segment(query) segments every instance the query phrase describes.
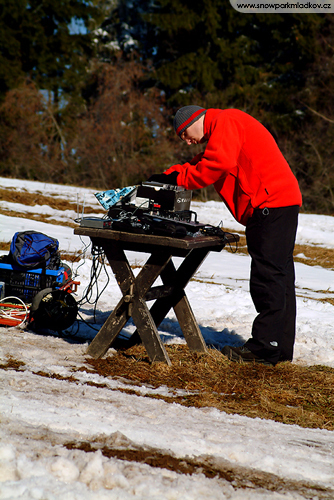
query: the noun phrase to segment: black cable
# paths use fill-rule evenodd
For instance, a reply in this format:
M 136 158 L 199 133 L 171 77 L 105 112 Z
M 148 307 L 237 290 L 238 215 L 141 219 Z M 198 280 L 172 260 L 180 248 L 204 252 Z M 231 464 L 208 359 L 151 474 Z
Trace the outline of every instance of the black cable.
M 218 226 L 214 226 L 209 224 L 206 225 L 202 228 L 200 230 L 201 233 L 208 236 L 219 236 L 222 240 L 226 242 L 227 243 L 232 253 L 236 253 L 238 248 L 238 236 L 232 233 L 227 232 L 222 229 L 222 225 L 221 222 Z M 225 241 L 227 240 L 226 235 L 229 235 L 234 241 L 235 245 L 235 249 L 232 248 L 232 244 L 231 241 Z
M 80 313 L 79 311 L 78 313 L 78 317 L 79 315 L 80 319 L 82 322 L 93 330 L 97 332 L 100 330 L 95 328 L 89 323 L 89 322 L 84 319 Z
M 235 247 L 235 249 L 232 248 L 232 245 L 231 241 L 228 241 L 228 245 L 232 253 L 236 253 L 238 249 L 238 236 L 232 233 L 226 232 L 224 233 L 227 235 L 228 235 L 234 239 Z
M 78 275 L 78 270 L 79 270 L 81 266 L 83 266 L 86 260 L 86 253 L 91 244 L 90 242 L 86 244 L 84 242 L 81 236 L 79 235 L 80 240 L 84 247 L 80 254 L 79 253 L 78 257 L 80 260 L 80 262 L 75 271 L 74 272 L 73 266 L 74 268 L 74 263 L 72 263 L 72 271 L 73 277 L 77 277 Z M 85 258 L 81 259 L 81 257 L 82 256 Z
M 105 260 L 105 254 L 102 248 L 92 244 L 91 255 L 92 253 L 92 261 L 90 279 L 89 283 L 83 293 L 81 300 L 79 301 L 79 305 L 81 306 L 86 303 L 93 305 L 94 303 L 93 315 L 94 313 L 94 322 L 96 322 L 96 312 L 97 304 L 103 292 L 109 284 L 110 280 L 109 274 L 106 267 Z M 107 277 L 107 282 L 100 292 L 99 290 L 99 278 L 103 269 Z M 94 288 L 96 289 L 94 294 Z

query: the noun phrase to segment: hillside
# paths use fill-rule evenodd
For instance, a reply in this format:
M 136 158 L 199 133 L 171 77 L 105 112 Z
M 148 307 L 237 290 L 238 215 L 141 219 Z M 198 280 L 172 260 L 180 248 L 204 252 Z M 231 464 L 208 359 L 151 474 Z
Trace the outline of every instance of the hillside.
M 119 499 L 270 499 L 333 498 L 334 410 L 332 391 L 334 376 L 333 274 L 334 217 L 301 214 L 296 249 L 296 278 L 298 309 L 295 363 L 279 365 L 275 368 L 235 366 L 220 355 L 219 348 L 227 343 L 241 344 L 248 336 L 255 312 L 248 293 L 249 258 L 242 246 L 236 254 L 225 249 L 219 254 L 209 256 L 187 288 L 187 293 L 204 338 L 212 348 L 208 357 L 190 355 L 174 316 L 171 312 L 158 329 L 170 353 L 172 368 L 159 364 L 150 365 L 142 348 L 109 350 L 105 359 L 97 363 L 85 355 L 87 346 L 118 301 L 120 293 L 107 265 L 99 278 L 99 290 L 80 305 L 80 320 L 61 336 L 50 330 L 41 336 L 25 328 L 0 328 L 0 409 L 1 413 L 0 446 L 0 498 L 5 499 Z M 68 263 L 81 283 L 75 298 L 80 302 L 89 283 L 92 262 L 88 243 L 73 235 L 74 220 L 82 214 L 102 213 L 91 190 L 1 178 L 2 192 L 0 207 L 1 253 L 6 254 L 14 231 L 34 229 L 58 238 L 63 258 Z M 218 225 L 222 219 L 225 227 L 242 234 L 242 227 L 233 221 L 220 202 L 192 203 L 200 221 Z M 132 254 L 129 258 L 135 273 L 143 263 L 142 254 Z M 125 339 L 136 329 L 130 321 L 121 333 Z

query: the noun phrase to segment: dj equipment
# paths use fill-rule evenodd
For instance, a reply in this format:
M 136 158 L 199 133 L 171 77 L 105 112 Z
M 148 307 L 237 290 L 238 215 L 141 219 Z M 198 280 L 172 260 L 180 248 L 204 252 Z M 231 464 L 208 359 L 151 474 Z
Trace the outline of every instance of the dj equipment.
M 145 182 L 140 186 L 138 187 L 136 195 L 135 205 L 146 209 L 165 212 L 180 212 L 189 211 L 192 195 L 192 191 L 186 190 L 179 186 L 158 183 L 156 182 Z
M 85 227 L 106 228 L 141 233 L 180 236 L 193 235 L 206 225 L 197 222 L 197 214 L 190 210 L 192 191 L 185 190 L 183 187 L 155 182 L 146 181 L 139 186 L 130 186 L 125 188 L 96 193 L 95 196 L 108 213 L 106 218 L 85 217 L 80 220 L 80 225 Z
M 150 232 L 153 234 L 171 234 L 175 236 L 184 236 L 188 233 L 196 233 L 204 225 L 197 222 L 197 214 L 190 210 L 192 192 L 186 190 L 182 187 L 154 182 L 145 182 L 137 188 L 135 198 L 129 193 L 130 198 L 124 197 L 118 202 L 109 208 L 108 214 L 109 218 L 116 220 L 115 226 L 119 228 L 127 218 L 127 225 L 131 225 L 139 232 Z
M 113 221 L 112 220 L 108 218 L 92 217 L 85 217 L 80 220 L 80 226 L 84 227 L 88 227 L 100 229 L 112 229 L 112 228 Z
M 96 193 L 96 197 L 108 214 L 104 217 L 84 217 L 77 221 L 84 227 L 99 228 L 147 234 L 152 234 L 177 237 L 204 235 L 209 236 L 218 236 L 227 241 L 226 236 L 229 234 L 229 246 L 232 240 L 237 244 L 239 237 L 226 233 L 221 226 L 214 226 L 198 222 L 196 212 L 190 210 L 192 191 L 186 190 L 182 187 L 151 181 L 147 181 L 138 186 L 132 186 Z

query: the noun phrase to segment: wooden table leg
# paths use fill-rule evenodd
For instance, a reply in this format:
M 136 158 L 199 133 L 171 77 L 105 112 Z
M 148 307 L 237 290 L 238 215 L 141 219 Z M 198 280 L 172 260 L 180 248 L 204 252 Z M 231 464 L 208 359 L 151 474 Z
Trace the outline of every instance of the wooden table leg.
M 162 361 L 170 365 L 170 360 L 159 335 L 157 331 L 156 326 L 147 307 L 144 297 L 147 292 L 169 261 L 171 256 L 168 251 L 160 251 L 152 254 L 136 278 L 133 273 L 131 267 L 121 246 L 115 242 L 111 247 L 107 246 L 104 250 L 123 294 L 122 298 L 88 348 L 87 353 L 93 357 L 98 358 L 104 355 L 115 339 L 130 317 L 129 308 L 130 303 L 132 317 L 151 361 Z
M 201 352 L 206 352 L 206 345 L 184 290 L 187 284 L 208 254 L 208 250 L 204 249 L 198 249 L 192 251 L 184 260 L 177 271 L 171 259 L 162 272 L 161 277 L 165 285 L 173 285 L 174 291 L 172 295 L 165 298 L 157 299 L 150 310 L 153 318 L 157 326 L 161 323 L 171 308 L 173 307 L 178 321 L 190 350 Z
M 107 319 L 93 340 L 90 344 L 87 350 L 87 354 L 91 356 L 96 359 L 101 357 L 105 354 L 129 319 L 131 318 L 128 314 L 128 307 L 125 303 L 123 298 L 121 300 Z
M 191 351 L 206 352 L 207 350 L 206 344 L 201 332 L 197 323 L 193 312 L 188 300 L 185 294 L 184 294 L 177 304 L 174 305 L 174 311 L 188 346 Z
M 139 297 L 134 300 L 132 312 L 132 317 L 142 341 L 145 347 L 151 362 L 164 362 L 170 366 L 171 362 L 164 345 L 158 332 L 156 326 L 144 299 Z

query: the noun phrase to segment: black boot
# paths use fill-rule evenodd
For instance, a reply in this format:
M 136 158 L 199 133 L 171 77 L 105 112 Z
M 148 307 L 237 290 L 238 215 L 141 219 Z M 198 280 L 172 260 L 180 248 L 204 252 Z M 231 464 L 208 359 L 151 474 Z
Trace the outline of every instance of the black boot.
M 241 363 L 246 362 L 253 362 L 263 364 L 269 366 L 275 366 L 271 362 L 259 357 L 253 353 L 245 346 L 237 347 L 229 346 L 225 346 L 221 351 L 224 355 L 228 357 L 228 359 L 232 361 Z

